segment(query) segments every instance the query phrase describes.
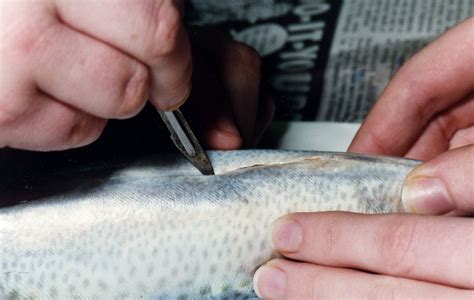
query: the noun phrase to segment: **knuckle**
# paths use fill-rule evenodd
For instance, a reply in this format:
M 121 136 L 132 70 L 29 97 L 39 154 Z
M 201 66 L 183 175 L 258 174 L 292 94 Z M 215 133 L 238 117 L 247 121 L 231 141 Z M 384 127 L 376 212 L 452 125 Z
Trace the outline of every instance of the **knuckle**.
M 138 64 L 136 69 L 134 73 L 130 77 L 123 81 L 123 86 L 121 90 L 121 95 L 117 98 L 120 103 L 114 103 L 114 107 L 112 108 L 115 112 L 115 117 L 120 118 L 126 118 L 131 117 L 137 114 L 145 105 L 148 92 L 149 74 L 146 68 L 142 65 Z
M 61 143 L 64 147 L 71 148 L 83 146 L 91 143 L 98 139 L 102 132 L 105 126 L 106 122 L 105 120 L 96 118 L 91 116 L 86 116 L 82 115 L 80 120 L 77 121 L 70 126 L 68 130 L 63 133 L 64 135 L 61 139 Z
M 337 217 L 334 216 L 330 217 L 325 217 L 325 223 L 322 227 L 322 231 L 318 232 L 319 233 L 318 238 L 313 240 L 318 240 L 318 249 L 320 249 L 322 253 L 336 253 L 340 245 L 339 242 L 342 238 L 342 233 L 340 227 L 333 225 L 337 223 Z
M 184 31 L 181 13 L 177 5 L 170 1 L 163 1 L 154 9 L 156 15 L 151 22 L 155 23 L 149 26 L 150 30 L 149 36 L 152 38 L 147 42 L 148 46 L 145 56 L 151 60 L 165 57 L 173 53 L 178 48 L 180 40 Z
M 391 275 L 394 274 L 401 276 L 409 276 L 415 266 L 416 260 L 416 232 L 417 223 L 414 221 L 401 221 L 393 222 L 389 222 L 382 227 L 378 237 L 380 240 L 375 244 L 380 245 L 380 256 L 382 260 L 380 263 L 386 265 Z

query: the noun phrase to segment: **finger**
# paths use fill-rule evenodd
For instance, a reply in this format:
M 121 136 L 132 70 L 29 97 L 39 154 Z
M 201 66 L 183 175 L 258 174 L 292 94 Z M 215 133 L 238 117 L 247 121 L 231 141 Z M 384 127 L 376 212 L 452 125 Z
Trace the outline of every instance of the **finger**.
M 30 104 L 22 109 L 22 113 L 17 115 L 10 115 L 9 112 L 0 108 L 0 144 L 0 148 L 6 146 L 21 149 L 44 151 L 61 150 L 83 146 L 91 143 L 99 137 L 103 130 L 106 124 L 106 120 L 95 117 L 60 102 L 44 94 L 31 95 L 30 101 L 22 101 Z
M 132 116 L 138 113 L 145 105 L 148 92 L 148 73 L 145 67 L 140 63 L 110 47 L 78 32 L 74 31 L 58 22 L 52 21 L 37 39 L 35 46 L 35 52 L 31 59 L 31 73 L 36 83 L 40 89 L 57 99 L 93 115 L 103 118 L 123 118 Z
M 254 133 L 259 101 L 260 73 L 260 56 L 254 49 L 242 43 L 234 41 L 229 41 L 223 48 L 223 52 L 221 66 L 222 75 L 226 96 L 230 101 L 235 121 L 238 129 L 244 141 L 244 146 L 250 146 Z
M 415 168 L 407 177 L 404 184 L 402 195 L 402 199 L 406 210 L 422 214 L 442 214 L 453 212 L 466 215 L 474 214 L 474 145 L 470 145 L 446 152 L 435 158 Z
M 159 109 L 168 110 L 176 108 L 182 104 L 189 96 L 191 84 L 192 62 L 189 41 L 181 19 L 182 2 L 178 1 L 159 0 L 131 1 L 124 0 L 116 1 L 57 1 L 58 12 L 62 20 L 73 27 L 93 37 L 112 45 L 149 66 L 151 78 L 151 100 Z
M 262 298 L 277 299 L 285 298 L 290 299 L 316 299 L 327 298 L 331 299 L 346 298 L 379 299 L 434 298 L 445 298 L 468 299 L 472 296 L 472 292 L 429 283 L 368 273 L 352 270 L 326 267 L 304 263 L 292 262 L 286 260 L 278 259 L 270 262 L 258 269 L 254 277 L 254 288 L 258 296 Z
M 474 94 L 472 94 L 464 100 L 433 118 L 422 134 L 409 150 L 405 156 L 412 158 L 424 160 L 428 160 L 450 149 L 452 149 L 470 144 L 470 139 L 464 139 L 464 142 L 454 138 L 459 131 L 474 126 L 474 98 Z
M 193 49 L 194 64 L 193 81 L 193 90 L 188 102 L 183 108 L 188 112 L 190 117 L 198 122 L 194 128 L 200 129 L 200 134 L 204 142 L 211 148 L 215 149 L 228 150 L 240 148 L 242 144 L 242 138 L 236 125 L 231 102 L 229 98 L 226 84 L 222 81 L 224 76 L 222 65 L 226 63 L 239 64 L 239 62 L 226 62 L 223 58 L 224 49 L 229 49 L 228 45 L 233 43 L 228 37 L 219 32 L 211 31 L 194 27 L 190 30 Z
M 474 239 L 473 231 L 474 220 L 450 217 L 431 217 L 411 215 L 366 215 L 346 213 L 308 213 L 304 214 L 292 214 L 278 220 L 273 229 L 272 238 L 274 248 L 285 256 L 297 260 L 336 267 L 353 268 L 377 273 L 439 283 L 464 288 L 474 288 L 474 280 L 472 273 L 474 266 L 472 258 Z
M 474 16 L 449 31 L 410 59 L 397 73 L 386 88 L 360 129 L 349 148 L 349 151 L 376 153 L 391 155 L 404 155 L 420 135 L 424 128 L 435 114 L 460 101 L 474 90 L 474 78 L 471 73 L 474 66 L 474 58 L 472 51 L 474 44 Z

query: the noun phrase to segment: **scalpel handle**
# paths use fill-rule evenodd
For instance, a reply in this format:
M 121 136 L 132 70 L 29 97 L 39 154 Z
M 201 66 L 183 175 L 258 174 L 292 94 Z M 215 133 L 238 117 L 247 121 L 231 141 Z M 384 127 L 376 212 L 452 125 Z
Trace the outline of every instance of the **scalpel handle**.
M 180 110 L 178 109 L 173 111 L 164 111 L 158 110 L 161 117 L 171 134 L 171 138 L 177 148 L 203 175 L 214 175 L 214 171 L 211 163 L 207 155 L 199 143 Z

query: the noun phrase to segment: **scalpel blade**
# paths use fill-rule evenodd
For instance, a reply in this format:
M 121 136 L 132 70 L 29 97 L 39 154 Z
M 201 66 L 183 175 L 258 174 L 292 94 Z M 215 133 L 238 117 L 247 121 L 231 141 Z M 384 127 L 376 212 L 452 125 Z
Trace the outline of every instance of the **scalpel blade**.
M 180 110 L 168 111 L 158 111 L 161 117 L 171 134 L 171 138 L 178 149 L 203 175 L 214 175 L 214 171 L 211 163 L 207 155 L 196 138 Z

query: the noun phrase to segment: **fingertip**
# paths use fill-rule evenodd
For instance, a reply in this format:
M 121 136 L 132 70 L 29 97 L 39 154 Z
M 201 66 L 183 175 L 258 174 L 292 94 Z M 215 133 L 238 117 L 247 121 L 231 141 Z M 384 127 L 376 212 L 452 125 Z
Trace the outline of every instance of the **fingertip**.
M 218 122 L 215 126 L 208 131 L 206 135 L 206 140 L 209 146 L 214 149 L 225 150 L 232 150 L 241 148 L 243 141 L 234 123 L 227 120 Z
M 285 297 L 287 288 L 287 276 L 285 272 L 281 269 L 277 267 L 278 262 L 275 260 L 273 260 L 258 268 L 254 275 L 253 280 L 253 287 L 256 294 L 259 298 L 263 298 L 280 299 Z
M 150 96 L 150 100 L 157 109 L 164 111 L 168 111 L 175 110 L 179 108 L 186 102 L 190 95 L 192 89 L 191 72 L 190 70 L 188 79 L 184 80 L 179 84 L 177 88 L 170 89 L 166 92 L 157 87 L 160 85 L 156 82 L 156 78 L 153 79 L 151 91 Z
M 404 185 L 402 191 L 402 200 L 404 208 L 407 212 L 422 214 L 438 215 L 447 213 L 453 210 L 454 206 L 451 202 L 449 194 L 447 191 L 446 187 L 440 178 L 434 177 L 416 177 L 408 180 Z

